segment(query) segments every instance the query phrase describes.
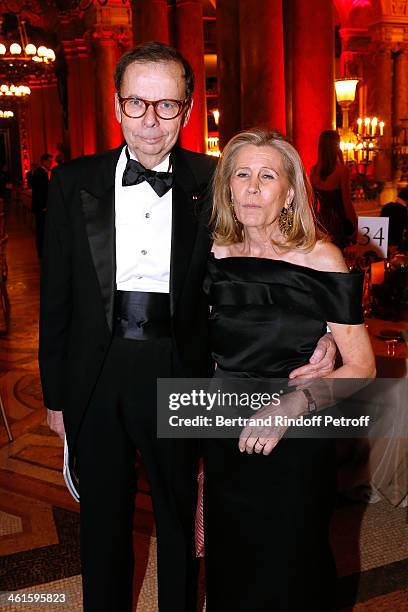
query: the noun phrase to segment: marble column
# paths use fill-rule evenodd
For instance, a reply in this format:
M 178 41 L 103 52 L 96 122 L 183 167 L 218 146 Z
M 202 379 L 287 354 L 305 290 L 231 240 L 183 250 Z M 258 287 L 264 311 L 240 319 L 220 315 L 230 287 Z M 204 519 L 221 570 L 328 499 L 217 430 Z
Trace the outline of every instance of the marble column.
M 255 126 L 261 126 L 278 129 L 282 132 L 286 133 L 285 90 L 284 59 L 282 0 L 259 0 L 252 2 L 241 0 L 239 5 L 240 19 L 240 56 L 241 78 L 241 123 L 243 128 Z
M 57 144 L 63 142 L 63 121 L 61 107 L 56 82 L 34 84 L 30 83 L 31 93 L 28 100 L 27 121 L 27 127 L 29 132 L 30 150 L 30 156 L 31 162 L 38 164 L 43 153 L 56 154 L 56 148 Z
M 299 0 L 291 0 L 291 15 L 293 28 L 293 38 L 291 46 L 293 79 L 292 98 L 293 139 L 308 172 L 317 158 L 318 139 L 321 131 L 335 128 L 334 60 L 334 30 L 333 3 L 326 0 L 315 0 L 312 11 L 309 3 Z
M 241 127 L 240 96 L 241 83 L 240 76 L 240 48 L 238 32 L 239 32 L 239 8 L 236 0 L 217 0 L 216 10 L 217 26 L 217 60 L 219 103 L 220 118 L 219 127 L 220 149 L 222 149 L 231 137 L 239 131 Z
M 169 31 L 168 8 L 167 0 L 131 0 L 133 35 L 133 40 L 135 45 L 151 41 L 157 41 L 169 44 Z
M 195 75 L 194 105 L 188 125 L 182 129 L 180 136 L 180 142 L 183 147 L 199 152 L 206 152 L 207 125 L 206 94 L 205 76 L 204 53 L 203 17 L 201 0 L 176 0 L 176 9 L 174 14 L 176 47 L 190 63 Z
M 394 91 L 394 126 L 401 125 L 401 119 L 408 119 L 408 46 L 404 45 L 395 57 L 394 66 L 395 70 L 394 83 L 395 88 Z
M 122 134 L 120 126 L 115 117 L 114 108 L 114 100 L 115 90 L 113 76 L 116 63 L 120 54 L 116 40 L 115 31 L 110 29 L 95 31 L 92 35 L 93 47 L 95 85 L 95 109 L 96 131 L 96 148 L 97 152 L 103 151 L 118 146 L 122 141 Z
M 384 134 L 381 144 L 381 149 L 375 159 L 375 175 L 378 180 L 387 182 L 392 180 L 392 100 L 393 78 L 393 59 L 390 45 L 384 44 L 376 47 L 375 63 L 376 67 L 376 76 L 373 99 L 375 103 L 375 108 L 373 109 L 377 115 L 385 124 Z
M 68 111 L 68 129 L 71 158 L 94 153 L 96 149 L 96 129 L 94 87 L 94 77 L 88 47 L 85 40 L 81 39 L 63 41 L 65 56 L 67 63 Z

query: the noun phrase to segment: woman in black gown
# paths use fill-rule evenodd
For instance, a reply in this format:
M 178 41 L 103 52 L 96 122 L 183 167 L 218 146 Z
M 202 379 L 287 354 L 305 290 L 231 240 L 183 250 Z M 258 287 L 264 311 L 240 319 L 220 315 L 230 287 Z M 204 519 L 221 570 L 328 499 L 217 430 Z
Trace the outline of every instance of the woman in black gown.
M 316 232 L 311 205 L 311 189 L 296 150 L 278 134 L 255 129 L 236 135 L 226 147 L 216 172 L 214 192 L 213 228 L 214 246 L 208 264 L 205 287 L 211 307 L 210 324 L 213 356 L 217 364 L 216 376 L 231 388 L 231 379 L 268 379 L 288 377 L 292 370 L 308 361 L 319 338 L 330 326 L 344 363 L 330 377 L 367 378 L 375 374 L 374 358 L 363 322 L 361 307 L 361 273 L 349 273 L 339 250 L 333 244 L 320 240 Z M 329 524 L 335 498 L 335 448 L 332 439 L 305 439 L 284 437 L 284 427 L 268 434 L 245 428 L 238 439 L 206 440 L 204 444 L 204 508 L 207 597 L 207 612 L 327 612 L 333 607 L 335 568 L 329 544 Z M 313 397 L 298 389 L 286 395 L 288 416 L 304 415 L 313 408 Z
M 328 233 L 334 243 L 341 248 L 347 247 L 354 238 L 357 231 L 357 216 L 351 198 L 351 187 L 350 174 L 347 166 L 344 162 L 342 152 L 340 148 L 340 136 L 336 130 L 325 130 L 319 135 L 318 158 L 316 165 L 311 168 L 311 182 L 317 197 L 316 210 L 318 220 L 322 226 Z

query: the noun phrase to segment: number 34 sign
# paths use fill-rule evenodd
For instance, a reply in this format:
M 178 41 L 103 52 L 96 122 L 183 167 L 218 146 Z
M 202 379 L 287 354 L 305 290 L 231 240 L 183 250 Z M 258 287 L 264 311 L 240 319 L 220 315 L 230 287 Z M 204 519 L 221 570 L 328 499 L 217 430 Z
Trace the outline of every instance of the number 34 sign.
M 385 258 L 387 257 L 388 244 L 388 233 L 389 219 L 385 217 L 362 217 L 358 216 L 358 233 L 357 244 L 362 255 L 369 251 L 372 251 L 376 253 L 378 257 Z

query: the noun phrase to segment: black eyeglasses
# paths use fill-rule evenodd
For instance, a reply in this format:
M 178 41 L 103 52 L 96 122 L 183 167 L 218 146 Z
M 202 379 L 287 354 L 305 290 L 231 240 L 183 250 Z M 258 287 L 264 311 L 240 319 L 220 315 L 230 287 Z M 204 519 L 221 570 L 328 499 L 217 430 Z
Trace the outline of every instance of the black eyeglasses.
M 189 101 L 188 99 L 183 100 L 165 99 L 153 101 L 135 97 L 127 97 L 123 98 L 118 94 L 118 99 L 123 113 L 130 118 L 140 118 L 144 116 L 149 106 L 153 106 L 155 114 L 160 118 L 166 120 L 170 120 L 177 117 L 187 108 Z

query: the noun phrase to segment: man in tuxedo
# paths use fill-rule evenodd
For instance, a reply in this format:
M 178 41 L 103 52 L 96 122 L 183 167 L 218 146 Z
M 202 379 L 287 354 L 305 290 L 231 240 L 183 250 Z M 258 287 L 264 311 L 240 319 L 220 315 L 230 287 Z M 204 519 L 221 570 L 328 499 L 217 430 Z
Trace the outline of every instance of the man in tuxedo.
M 46 210 L 49 184 L 49 174 L 52 164 L 53 156 L 45 152 L 40 159 L 40 165 L 34 172 L 31 179 L 32 197 L 32 211 L 35 217 L 36 245 L 38 257 L 41 259 L 43 250 L 44 232 Z
M 175 49 L 159 43 L 149 43 L 124 54 L 115 70 L 115 110 L 126 144 L 113 151 L 74 160 L 55 169 L 51 181 L 43 268 L 40 331 L 40 367 L 49 426 L 62 436 L 66 433 L 73 471 L 79 478 L 82 570 L 85 612 L 126 612 L 131 610 L 133 566 L 132 527 L 137 479 L 134 467 L 136 448 L 141 454 L 149 479 L 157 529 L 159 604 L 160 612 L 191 612 L 196 609 L 197 563 L 194 552 L 194 521 L 197 491 L 197 441 L 158 439 L 156 433 L 156 378 L 169 376 L 206 377 L 212 372 L 207 333 L 208 307 L 201 287 L 211 243 L 208 231 L 209 185 L 214 168 L 214 159 L 175 146 L 181 126 L 187 123 L 192 107 L 193 74 L 188 63 Z M 310 370 L 332 368 L 333 354 L 323 341 L 320 366 L 310 365 Z

